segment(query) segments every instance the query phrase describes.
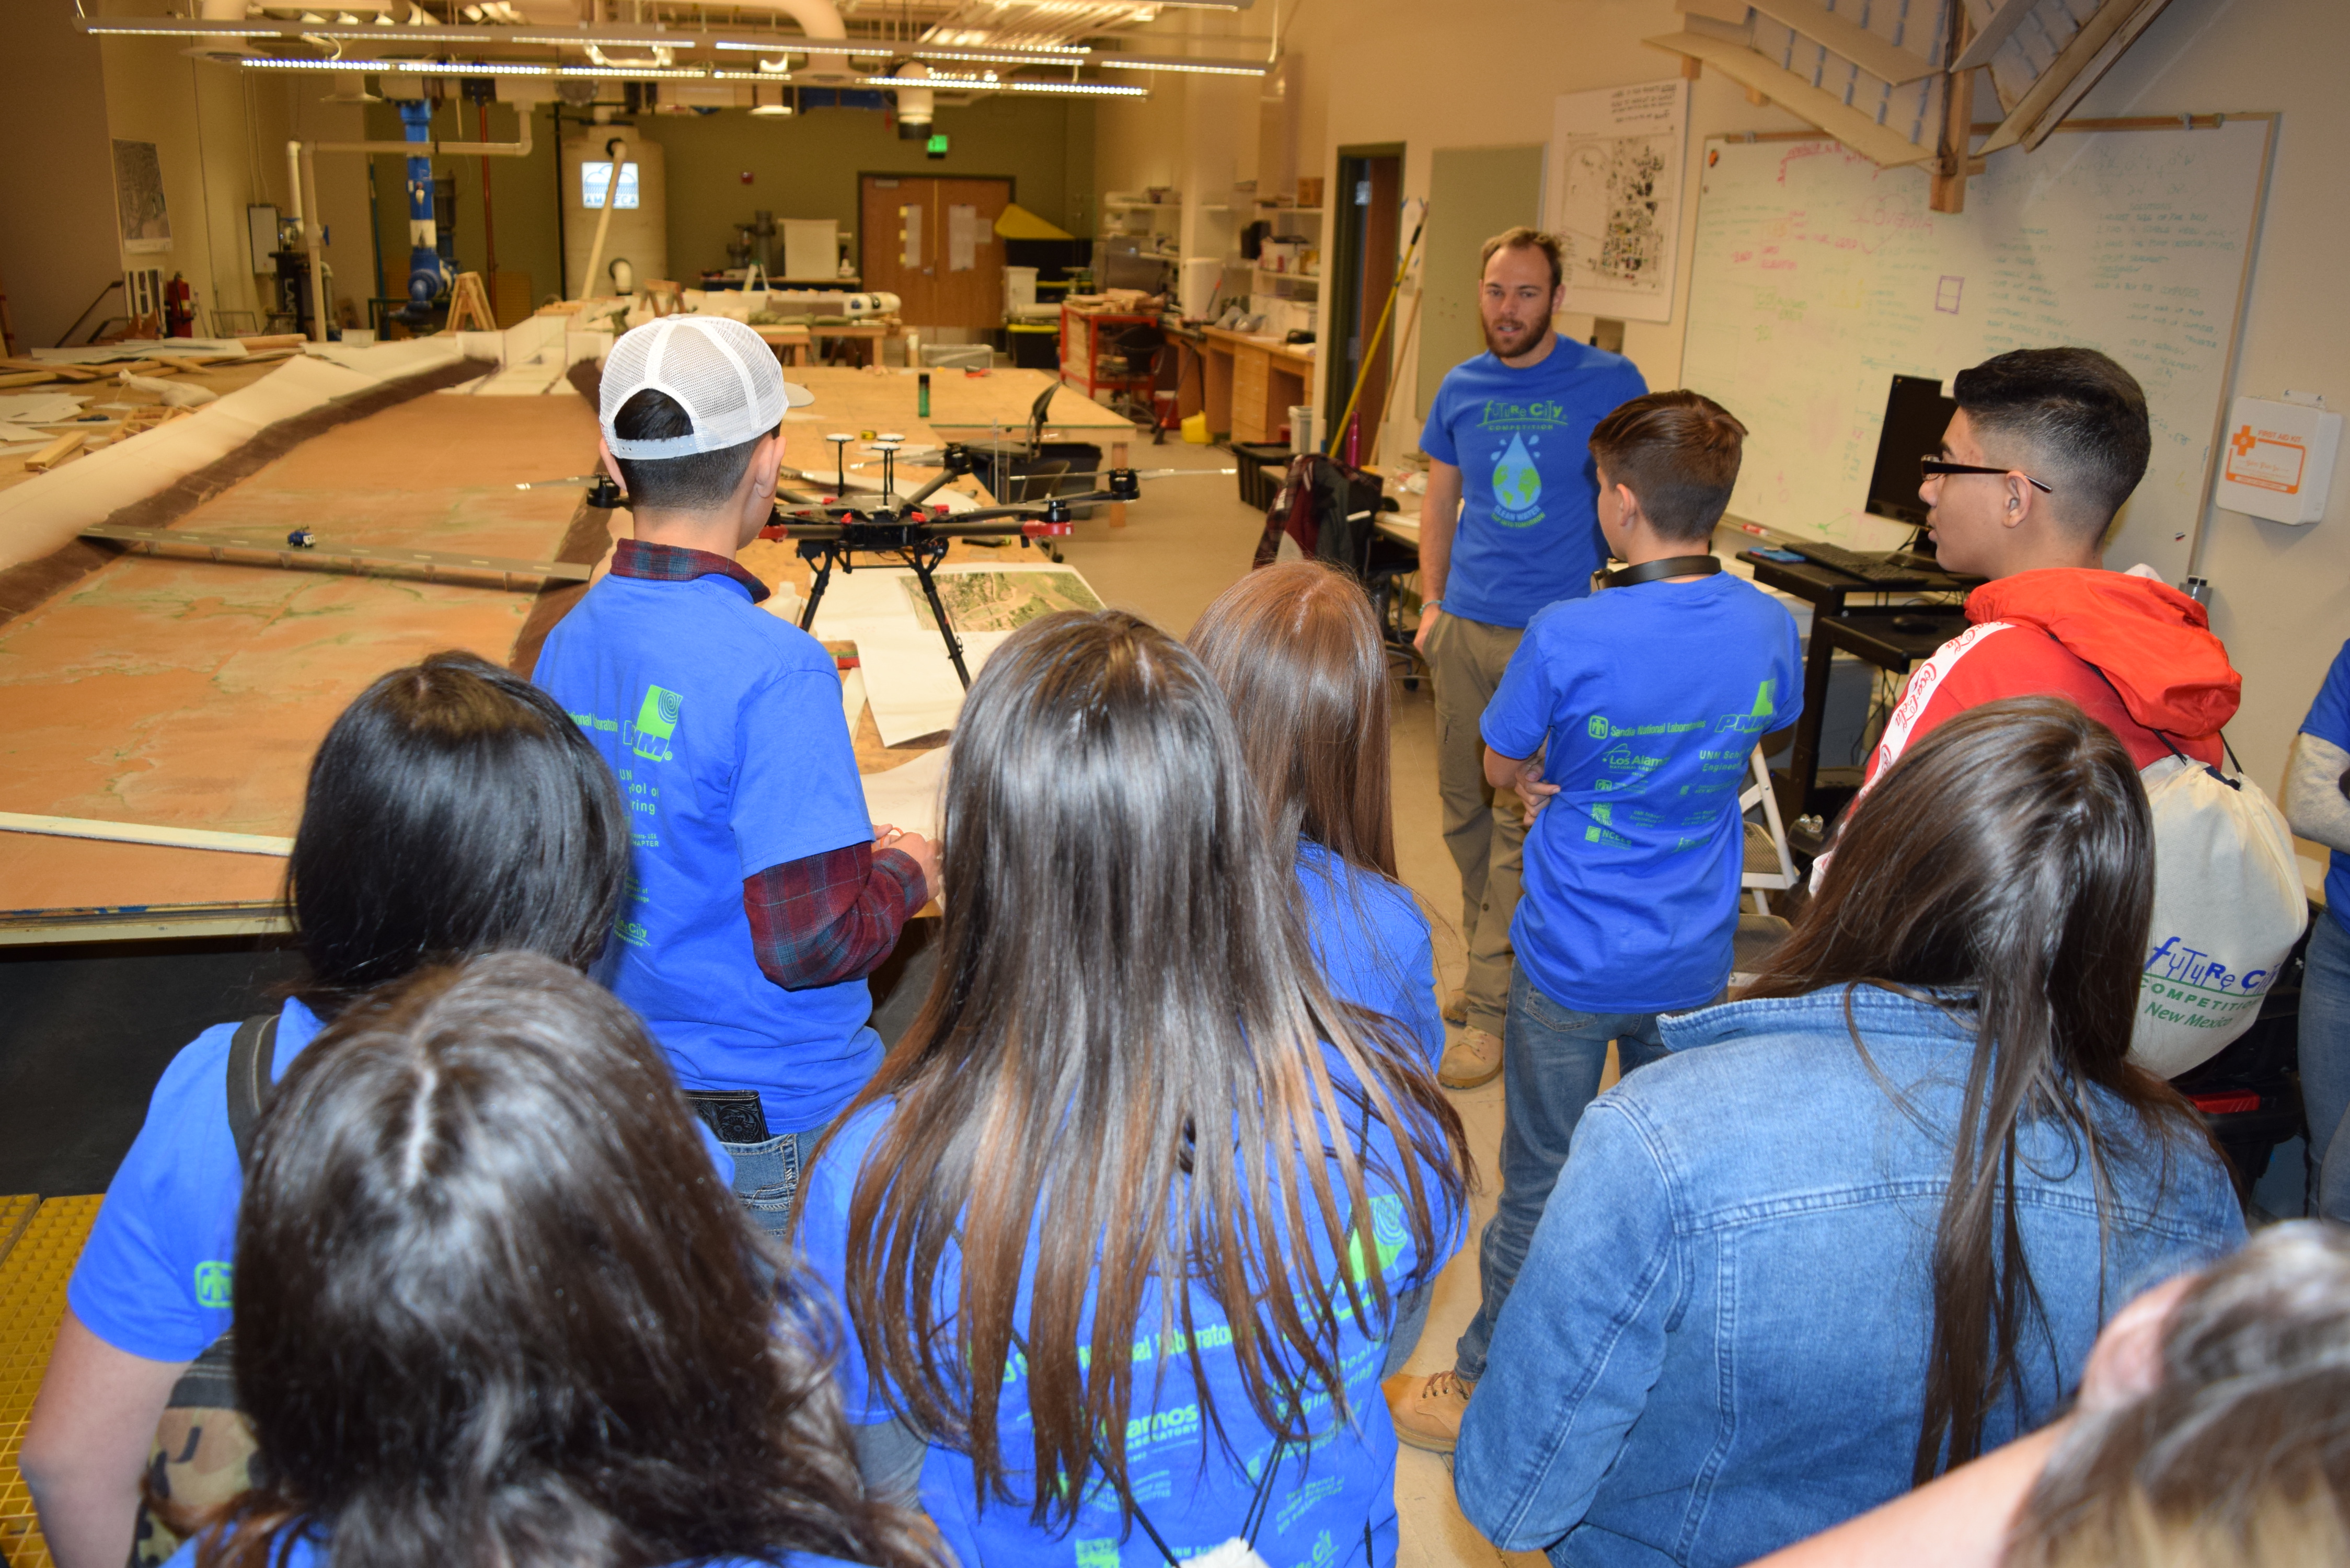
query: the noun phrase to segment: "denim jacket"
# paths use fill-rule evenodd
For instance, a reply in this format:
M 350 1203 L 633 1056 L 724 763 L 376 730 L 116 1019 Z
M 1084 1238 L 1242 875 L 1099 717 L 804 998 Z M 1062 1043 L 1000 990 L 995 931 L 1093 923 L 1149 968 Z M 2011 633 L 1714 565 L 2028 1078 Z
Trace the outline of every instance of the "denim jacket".
M 1909 1489 L 1932 1328 L 1930 1263 L 1972 1032 L 1935 1007 L 1871 987 L 1854 987 L 1852 1015 L 1882 1082 L 1850 1043 L 1842 991 L 1728 1004 L 1662 1021 L 1670 1056 L 1643 1069 L 1591 1105 L 1498 1324 L 1485 1375 L 1468 1408 L 1455 1458 L 1456 1491 L 1465 1516 L 1504 1551 L 1550 1548 L 1554 1563 L 1739 1564 L 1882 1503 Z M 2245 1232 L 2225 1168 L 2205 1146 L 2148 1140 L 2117 1101 L 2096 1102 L 2115 1199 L 2100 1272 L 2100 1226 L 2089 1168 L 2052 1125 L 2026 1124 L 2020 1137 L 2017 1200 L 2026 1254 L 2048 1324 L 2021 1345 L 2021 1397 L 1996 1400 L 1985 1419 L 1985 1450 L 2045 1421 L 2075 1386 L 2098 1327 L 2139 1289 L 2233 1249 Z

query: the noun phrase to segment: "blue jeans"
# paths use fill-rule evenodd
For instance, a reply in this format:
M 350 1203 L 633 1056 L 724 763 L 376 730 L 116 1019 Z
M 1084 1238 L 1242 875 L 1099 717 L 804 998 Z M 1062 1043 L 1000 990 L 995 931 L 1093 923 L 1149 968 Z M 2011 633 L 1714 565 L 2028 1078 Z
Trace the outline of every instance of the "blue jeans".
M 1562 1006 L 1532 987 L 1522 966 L 1512 981 L 1503 1040 L 1505 1117 L 1499 1160 L 1503 1185 L 1495 1213 L 1482 1232 L 1480 1255 L 1481 1305 L 1456 1345 L 1456 1372 L 1466 1382 L 1481 1378 L 1496 1323 L 1568 1153 L 1573 1135 L 1586 1107 L 1596 1096 L 1610 1041 L 1616 1042 L 1621 1075 L 1666 1055 L 1655 1013 L 1588 1013 Z
M 2350 937 L 2333 910 L 2318 914 L 2306 950 L 2306 966 L 2299 1008 L 2298 1054 L 2309 1139 L 2309 1158 L 2319 1171 L 2317 1210 L 2324 1219 L 2350 1222 L 2350 1132 L 2342 1126 L 2350 1111 Z
M 786 1233 L 800 1177 L 802 1147 L 813 1147 L 817 1133 L 782 1133 L 761 1142 L 748 1144 L 721 1143 L 734 1163 L 733 1189 L 741 1196 L 754 1220 L 771 1236 L 782 1237 Z

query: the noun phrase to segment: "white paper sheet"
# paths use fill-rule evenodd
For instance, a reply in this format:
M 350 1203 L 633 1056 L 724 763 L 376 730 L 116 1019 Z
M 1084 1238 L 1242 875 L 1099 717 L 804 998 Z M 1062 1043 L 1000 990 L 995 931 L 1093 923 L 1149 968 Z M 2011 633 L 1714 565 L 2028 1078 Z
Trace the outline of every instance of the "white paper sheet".
M 870 821 L 933 839 L 937 837 L 941 799 L 947 769 L 948 748 L 941 747 L 888 772 L 864 774 L 862 780 Z
M 0 421 L 18 426 L 70 421 L 77 418 L 88 400 L 82 397 L 54 393 L 0 395 Z
M 951 204 L 948 209 L 948 270 L 951 272 L 973 270 L 975 266 L 975 249 L 981 239 L 977 210 L 974 205 Z
M 839 253 L 837 219 L 787 219 L 781 222 L 784 242 L 784 276 L 795 280 L 831 279 L 837 274 Z
M 920 597 L 913 573 L 903 567 L 860 567 L 852 573 L 834 573 L 811 630 L 821 639 L 856 642 L 868 705 L 884 746 L 897 746 L 915 738 L 951 730 L 965 694 L 937 629 L 923 624 L 916 609 Z M 962 597 L 951 585 L 953 578 L 968 575 L 1057 574 L 1076 580 L 1074 585 L 1057 585 L 1049 604 L 1100 602 L 1080 575 L 1066 565 L 973 562 L 943 566 L 936 573 L 950 601 Z M 1013 633 L 1011 626 L 993 630 L 959 629 L 965 664 L 974 680 L 989 656 Z M 988 607 L 1003 607 L 1001 596 Z

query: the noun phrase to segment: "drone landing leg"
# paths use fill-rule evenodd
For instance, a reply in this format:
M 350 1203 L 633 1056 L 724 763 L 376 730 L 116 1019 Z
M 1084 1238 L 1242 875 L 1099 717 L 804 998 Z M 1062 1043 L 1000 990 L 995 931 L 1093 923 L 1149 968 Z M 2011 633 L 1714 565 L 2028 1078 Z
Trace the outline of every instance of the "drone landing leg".
M 815 568 L 810 592 L 798 624 L 802 631 L 812 631 L 812 624 L 827 585 L 834 564 L 834 553 L 826 548 L 814 556 L 802 555 L 811 561 Z
M 936 619 L 950 659 L 965 691 L 970 690 L 971 679 L 965 665 L 962 646 L 952 628 L 947 611 L 936 588 L 932 575 L 933 558 L 925 552 L 910 556 L 910 563 Z

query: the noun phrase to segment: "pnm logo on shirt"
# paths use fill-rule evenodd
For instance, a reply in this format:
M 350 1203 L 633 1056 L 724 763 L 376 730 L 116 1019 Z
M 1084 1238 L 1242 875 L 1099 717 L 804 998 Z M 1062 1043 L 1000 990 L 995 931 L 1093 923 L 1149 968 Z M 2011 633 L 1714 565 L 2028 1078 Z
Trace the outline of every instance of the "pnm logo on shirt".
M 234 1264 L 224 1261 L 206 1261 L 197 1264 L 194 1272 L 195 1293 L 199 1304 L 206 1308 L 229 1309 L 232 1305 Z
M 673 754 L 671 743 L 681 709 L 681 695 L 657 685 L 649 685 L 633 724 L 633 732 L 628 739 L 634 754 L 657 763 L 670 760 Z

